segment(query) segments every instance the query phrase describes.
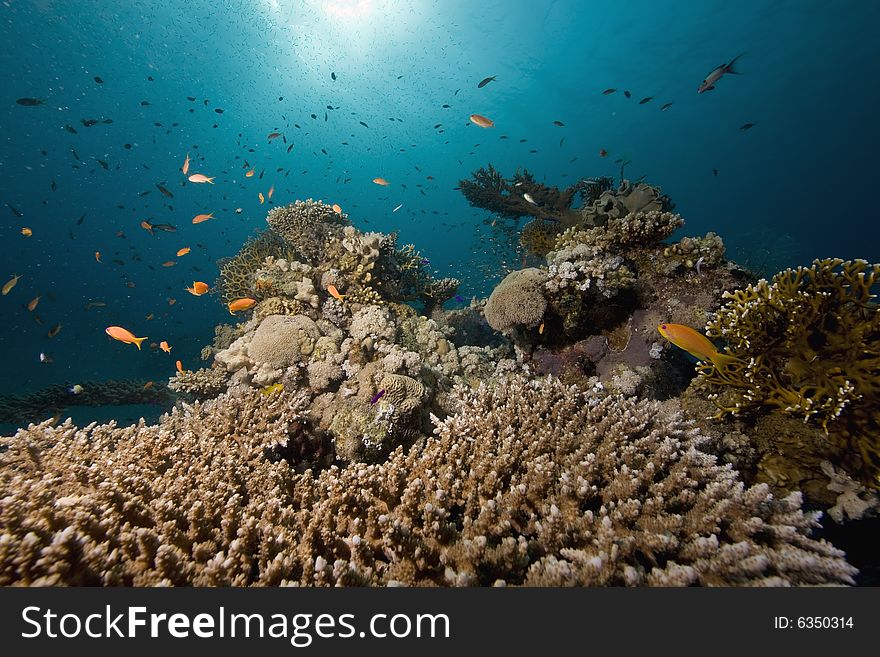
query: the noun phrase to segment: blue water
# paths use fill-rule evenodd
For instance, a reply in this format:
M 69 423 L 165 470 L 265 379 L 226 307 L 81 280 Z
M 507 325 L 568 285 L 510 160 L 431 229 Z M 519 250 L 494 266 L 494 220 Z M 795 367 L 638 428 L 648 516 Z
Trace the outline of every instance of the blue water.
M 163 379 L 174 373 L 174 359 L 197 368 L 199 352 L 228 313 L 213 297 L 192 297 L 183 288 L 198 279 L 213 284 L 217 258 L 232 255 L 266 219 L 257 195 L 275 185 L 275 204 L 310 197 L 341 205 L 359 228 L 400 232 L 400 243 L 415 242 L 439 274 L 463 278 L 462 294 L 485 296 L 503 272 L 484 231 L 487 213 L 470 207 L 455 187 L 474 170 L 491 162 L 508 175 L 525 166 L 540 180 L 563 187 L 584 176 L 619 176 L 618 158 L 630 159 L 625 176 L 662 186 L 687 221 L 688 235 L 716 231 L 725 238 L 730 256 L 770 273 L 820 257 L 880 259 L 880 230 L 875 208 L 877 125 L 880 4 L 871 1 L 619 2 L 484 0 L 279 0 L 156 2 L 5 0 L 0 7 L 0 62 L 4 82 L 0 96 L 0 233 L 4 254 L 0 278 L 24 275 L 2 303 L 0 394 L 26 392 L 52 383 L 119 378 Z M 103 332 L 114 323 L 173 346 L 172 355 L 113 342 Z M 697 95 L 696 88 L 710 70 L 742 53 L 738 76 L 724 75 L 713 92 Z M 192 170 L 216 177 L 215 186 L 186 183 L 179 169 L 189 152 Z M 149 233 L 138 226 L 142 220 L 178 226 L 178 231 Z M 467 121 L 472 112 L 492 117 L 496 128 L 484 130 Z M 192 216 L 212 211 L 217 219 L 192 226 Z M 33 108 L 14 102 L 22 96 L 46 100 Z M 264 177 L 244 178 L 246 162 Z M 24 307 L 36 295 L 42 297 L 33 314 Z M 384 188 L 370 182 L 379 175 L 393 183 Z M 81 119 L 113 119 L 85 128 Z M 478 89 L 477 82 L 493 74 L 498 79 Z M 60 322 L 62 330 L 51 340 L 46 332 Z M 177 259 L 174 252 L 187 245 L 192 253 Z M 275 129 L 287 139 L 266 140 Z M 108 304 L 86 310 L 90 299 Z M 55 361 L 41 366 L 40 351 Z M 175 194 L 166 199 L 156 183 Z

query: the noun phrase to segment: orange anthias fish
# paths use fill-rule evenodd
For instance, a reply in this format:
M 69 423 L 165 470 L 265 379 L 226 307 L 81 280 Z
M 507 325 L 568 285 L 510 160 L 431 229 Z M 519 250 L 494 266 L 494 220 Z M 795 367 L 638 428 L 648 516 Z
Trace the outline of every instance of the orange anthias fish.
M 262 193 L 258 193 L 258 196 L 260 204 L 263 204 L 265 201 L 265 199 Z
M 477 114 L 472 114 L 469 118 L 471 122 L 482 128 L 487 128 L 494 127 L 494 122 L 490 119 L 484 116 Z
M 4 296 L 8 294 L 15 286 L 19 280 L 23 276 L 19 275 L 14 275 L 13 278 L 3 285 L 2 290 L 2 295 Z
M 332 207 L 333 210 L 338 214 L 342 214 L 342 207 L 337 204 L 333 204 Z
M 196 296 L 200 296 L 208 292 L 209 287 L 206 283 L 199 281 L 194 281 L 192 287 L 187 287 L 186 290 L 192 294 Z
M 341 302 L 344 298 L 344 297 L 333 284 L 329 284 L 326 288 L 330 295 Z
M 57 324 L 48 331 L 47 336 L 49 338 L 53 338 L 58 335 L 58 334 L 62 328 L 63 324 Z
M 189 253 L 190 253 L 191 249 L 189 247 L 185 247 L 180 249 L 176 252 L 176 256 L 179 257 L 183 256 Z
M 599 152 L 599 156 L 604 158 L 605 157 L 609 154 L 608 153 L 606 149 L 602 148 Z
M 182 172 L 185 176 L 188 173 L 190 165 L 190 160 L 188 152 L 185 159 L 185 160 L 181 169 Z
M 176 363 L 176 368 L 179 373 L 183 374 L 186 372 L 183 368 L 181 360 L 177 360 Z
M 190 182 L 197 183 L 208 183 L 213 184 L 214 177 L 208 177 L 203 174 L 198 173 L 189 176 L 188 179 Z
M 664 323 L 658 326 L 659 333 L 674 345 L 686 351 L 701 361 L 710 361 L 720 370 L 726 366 L 741 361 L 736 357 L 720 353 L 717 348 L 706 336 L 692 328 L 685 325 Z
M 140 227 L 142 228 L 151 234 L 151 235 L 154 234 L 154 228 L 152 224 L 148 221 L 146 220 L 142 220 L 144 221 L 140 222 Z
M 41 298 L 41 296 L 37 296 L 28 303 L 27 306 L 28 311 L 34 311 L 38 304 Z
M 172 267 L 176 265 L 176 261 L 165 261 L 167 262 L 163 262 L 161 266 L 164 267 Z
M 159 345 L 160 349 L 166 353 L 170 353 L 172 349 L 168 342 L 163 340 L 164 341 L 161 341 Z
M 267 194 L 267 199 L 271 199 L 274 193 L 274 186 L 271 186 Z
M 214 218 L 213 212 L 208 214 L 199 214 L 195 216 L 192 220 L 192 224 L 198 224 L 208 220 Z
M 100 251 L 96 251 L 95 254 L 95 258 L 96 262 L 101 263 L 101 255 Z
M 235 312 L 242 311 L 246 310 L 252 307 L 256 304 L 256 300 L 251 298 L 239 298 L 229 303 L 228 307 L 230 314 L 234 314 Z
M 251 169 L 245 173 L 245 177 L 248 178 L 253 177 L 253 176 L 255 173 L 255 169 Z
M 391 183 L 385 179 L 380 177 L 379 177 L 372 179 L 372 182 L 378 185 L 385 186 L 389 186 Z
M 282 136 L 282 133 L 278 132 L 272 132 L 267 135 L 267 139 L 270 141 Z
M 26 237 L 28 237 L 32 236 L 33 232 L 32 231 L 29 227 L 23 227 L 21 230 L 21 234 Z
M 136 337 L 131 332 L 124 328 L 117 326 L 110 326 L 105 329 L 105 331 L 111 338 L 127 344 L 135 344 L 140 351 L 141 348 L 141 343 L 148 338 L 146 337 Z

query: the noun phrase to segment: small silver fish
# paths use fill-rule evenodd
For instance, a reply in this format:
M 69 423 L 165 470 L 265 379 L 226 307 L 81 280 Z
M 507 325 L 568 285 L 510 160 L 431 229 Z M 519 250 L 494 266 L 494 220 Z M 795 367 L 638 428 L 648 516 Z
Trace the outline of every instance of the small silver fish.
M 733 67 L 735 62 L 742 56 L 742 53 L 726 64 L 723 64 L 717 67 L 710 72 L 703 81 L 698 88 L 698 93 L 700 94 L 715 88 L 715 83 L 725 74 L 739 74 Z
M 403 205 L 404 204 L 399 204 L 391 211 L 393 212 L 397 212 Z
M 523 193 L 523 198 L 529 203 L 533 205 L 538 205 L 536 201 L 527 193 Z

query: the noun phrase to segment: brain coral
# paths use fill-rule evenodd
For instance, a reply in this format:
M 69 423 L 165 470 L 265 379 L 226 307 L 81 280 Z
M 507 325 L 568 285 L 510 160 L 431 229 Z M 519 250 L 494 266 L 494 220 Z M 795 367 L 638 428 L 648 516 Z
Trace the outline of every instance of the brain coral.
M 546 279 L 546 274 L 536 267 L 510 272 L 495 288 L 488 299 L 484 312 L 485 317 L 490 326 L 496 330 L 502 331 L 518 325 L 534 327 L 541 321 L 548 303 L 540 290 Z
M 270 315 L 263 320 L 255 332 L 248 348 L 248 357 L 259 366 L 267 365 L 273 369 L 281 369 L 295 365 L 307 359 L 308 355 L 312 353 L 315 343 L 321 335 L 320 330 L 313 320 L 303 315 Z

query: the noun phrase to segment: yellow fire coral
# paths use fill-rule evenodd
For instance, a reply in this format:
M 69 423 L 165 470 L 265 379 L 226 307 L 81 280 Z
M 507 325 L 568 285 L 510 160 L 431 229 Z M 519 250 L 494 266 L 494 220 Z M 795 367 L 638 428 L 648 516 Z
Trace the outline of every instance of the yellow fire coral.
M 876 486 L 880 472 L 880 435 L 876 432 L 880 406 L 880 306 L 872 301 L 872 288 L 880 283 L 880 265 L 860 260 L 818 259 L 808 268 L 789 269 L 747 288 L 723 294 L 728 301 L 707 324 L 708 336 L 727 339 L 727 353 L 742 360 L 742 367 L 720 369 L 710 362 L 699 365 L 702 380 L 726 394 L 713 396 L 722 415 L 763 406 L 818 422 L 841 450 L 857 452 L 862 461 L 858 469 Z

